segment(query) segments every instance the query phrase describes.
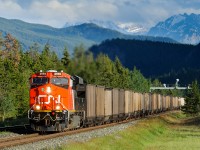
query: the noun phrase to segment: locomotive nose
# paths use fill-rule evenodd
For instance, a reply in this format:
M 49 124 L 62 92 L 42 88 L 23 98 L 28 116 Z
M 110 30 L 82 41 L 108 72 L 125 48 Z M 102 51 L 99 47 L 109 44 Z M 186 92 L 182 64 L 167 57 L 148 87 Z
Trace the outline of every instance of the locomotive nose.
M 49 95 L 51 92 L 51 87 L 49 86 L 46 87 L 46 91 Z
M 51 94 L 52 90 L 52 89 L 51 85 L 47 84 L 44 86 L 39 87 L 36 89 L 37 95 L 44 95 Z

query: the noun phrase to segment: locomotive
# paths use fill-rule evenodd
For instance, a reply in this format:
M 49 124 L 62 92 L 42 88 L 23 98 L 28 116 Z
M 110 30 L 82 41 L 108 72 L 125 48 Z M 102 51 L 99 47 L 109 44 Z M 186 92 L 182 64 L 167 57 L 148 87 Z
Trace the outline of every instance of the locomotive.
M 28 112 L 28 117 L 31 127 L 35 131 L 58 131 L 58 132 L 66 130 L 97 125 L 128 119 L 130 118 L 146 116 L 152 114 L 174 109 L 179 109 L 184 103 L 184 99 L 176 97 L 160 95 L 161 94 L 143 93 L 138 93 L 133 91 L 121 89 L 114 88 L 107 88 L 103 86 L 100 86 L 88 84 L 84 84 L 83 79 L 78 76 L 72 76 L 62 71 L 50 70 L 45 72 L 41 71 L 32 75 L 29 80 L 30 80 L 30 108 Z
M 34 73 L 30 78 L 30 108 L 28 112 L 28 117 L 30 122 L 31 128 L 35 131 L 62 131 L 67 128 L 76 128 L 80 127 L 82 122 L 84 118 L 84 112 L 82 111 L 75 110 L 75 106 L 74 104 L 76 92 L 74 88 L 74 84 L 78 78 L 79 83 L 83 85 L 82 79 L 77 76 L 73 77 L 68 74 L 63 72 L 64 71 L 58 72 L 55 70 L 50 70 L 46 72 L 42 72 L 42 70 L 38 73 Z

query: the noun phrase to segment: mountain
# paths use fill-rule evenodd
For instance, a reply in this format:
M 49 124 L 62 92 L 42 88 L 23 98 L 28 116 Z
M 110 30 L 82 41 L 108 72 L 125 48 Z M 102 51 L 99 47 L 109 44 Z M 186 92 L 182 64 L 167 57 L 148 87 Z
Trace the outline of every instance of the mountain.
M 114 39 L 118 38 L 123 39 L 133 39 L 142 40 L 159 41 L 173 43 L 177 43 L 177 42 L 169 38 L 157 37 L 146 36 L 138 35 L 129 35 L 121 33 L 115 30 L 107 29 L 109 28 L 103 28 L 95 24 L 91 23 L 84 23 L 84 24 L 72 26 L 68 26 L 70 27 L 60 29 L 61 32 L 70 35 L 83 37 L 83 38 L 94 41 L 94 42 L 99 43 L 106 40 L 110 39 Z
M 19 20 L 9 19 L 0 18 L 0 31 L 2 34 L 4 36 L 9 33 L 13 36 L 21 43 L 23 50 L 26 50 L 35 43 L 36 43 L 40 46 L 40 50 L 43 49 L 44 45 L 48 42 L 52 47 L 52 48 L 58 55 L 60 58 L 62 55 L 62 53 L 65 46 L 69 49 L 70 54 L 72 54 L 75 46 L 79 46 L 81 44 L 85 44 L 83 45 L 87 48 L 93 45 L 94 44 L 98 44 L 105 40 L 110 39 L 120 38 L 127 39 L 150 40 L 154 41 L 171 42 L 175 43 L 176 41 L 173 40 L 169 38 L 165 38 L 145 36 L 128 35 L 121 33 L 117 31 L 106 28 L 104 28 L 92 23 L 87 23 L 79 25 L 72 26 L 64 28 L 54 28 L 50 26 L 38 24 L 27 23 Z
M 200 41 L 200 15 L 194 14 L 193 13 L 189 15 L 185 13 L 186 14 L 181 14 L 173 16 L 169 18 L 162 22 L 159 22 L 156 26 L 151 28 L 149 31 L 147 35 L 152 36 L 159 36 L 168 37 L 173 39 L 179 42 L 183 43 L 194 44 L 198 44 Z
M 60 31 L 63 33 L 67 33 L 65 34 L 70 35 L 82 37 L 86 39 L 91 40 L 97 43 L 107 39 L 120 38 L 135 38 L 132 36 L 123 34 L 117 31 L 106 28 L 103 28 L 95 24 L 91 23 L 84 23 L 84 24 L 73 26 L 72 26 L 65 28 L 60 29 Z
M 200 71 L 200 58 L 199 60 L 200 52 L 200 44 L 195 46 L 193 45 L 179 44 L 148 41 L 133 40 L 127 39 L 114 39 L 105 41 L 98 45 L 92 46 L 89 50 L 94 53 L 95 58 L 98 54 L 103 53 L 109 56 L 114 61 L 116 56 L 118 57 L 124 66 L 132 70 L 136 65 L 136 68 L 140 70 L 142 74 L 149 78 L 154 78 L 159 76 L 162 80 L 160 81 L 169 81 L 169 79 L 172 79 L 172 73 L 176 77 L 180 79 L 182 83 L 187 84 L 196 79 L 200 80 L 200 75 L 195 73 L 197 69 L 199 74 Z M 193 75 L 189 74 L 190 70 L 193 70 Z M 179 77 L 176 76 L 179 71 Z M 167 76 L 169 78 L 166 80 Z
M 79 25 L 87 23 L 90 23 L 98 25 L 100 27 L 101 27 L 113 30 L 120 32 L 124 34 L 137 35 L 141 35 L 146 33 L 147 31 L 147 29 L 140 25 L 137 25 L 133 23 L 117 23 L 110 21 L 94 20 L 86 20 L 88 21 L 76 22 L 71 23 L 67 22 L 64 27 L 67 27 Z
M 82 44 L 80 43 L 84 43 L 84 45 L 88 47 L 95 43 L 97 43 L 92 40 L 86 39 L 80 36 L 69 34 L 62 31 L 62 29 L 54 28 L 46 25 L 27 23 L 20 20 L 0 18 L 0 31 L 2 34 L 4 36 L 9 33 L 13 36 L 19 41 L 22 46 L 23 50 L 27 49 L 35 43 L 36 43 L 40 46 L 40 50 L 43 48 L 46 43 L 49 43 L 52 47 L 52 49 L 56 51 L 59 56 L 61 56 L 64 48 L 66 45 L 70 50 L 72 54 L 72 49 L 76 46 Z

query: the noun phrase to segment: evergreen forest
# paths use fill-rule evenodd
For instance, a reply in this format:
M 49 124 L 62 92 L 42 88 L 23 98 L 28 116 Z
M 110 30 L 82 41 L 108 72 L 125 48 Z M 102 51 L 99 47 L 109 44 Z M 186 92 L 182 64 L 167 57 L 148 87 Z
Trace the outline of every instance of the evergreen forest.
M 139 69 L 144 76 L 148 78 L 158 78 L 163 83 L 170 84 L 175 83 L 176 79 L 180 79 L 180 83 L 185 86 L 192 83 L 192 81 L 196 80 L 200 81 L 200 58 L 199 60 L 200 52 L 200 44 L 196 45 L 191 45 L 175 43 L 158 42 L 146 40 L 147 41 L 124 39 L 114 39 L 110 40 L 107 40 L 98 45 L 95 45 L 90 48 L 90 51 L 94 53 L 95 58 L 99 53 L 103 53 L 108 55 L 113 61 L 117 55 L 123 65 L 131 70 L 135 65 Z
M 62 70 L 66 72 L 71 75 L 77 75 L 83 78 L 86 83 L 101 85 L 108 87 L 122 88 L 127 89 L 131 89 L 135 91 L 142 92 L 149 92 L 150 80 L 146 79 L 135 67 L 131 71 L 123 66 L 117 56 L 113 62 L 107 55 L 101 54 L 94 58 L 92 53 L 85 50 L 83 45 L 76 46 L 74 50 L 73 56 L 70 56 L 67 47 L 63 49 L 63 55 L 60 59 L 47 42 L 42 51 L 39 51 L 39 47 L 37 43 L 33 44 L 27 51 L 24 51 L 20 45 L 18 40 L 8 33 L 6 36 L 0 36 L 0 119 L 4 120 L 7 118 L 12 118 L 18 116 L 26 116 L 27 112 L 29 108 L 29 79 L 32 74 L 40 71 L 41 70 L 45 71 L 48 70 Z

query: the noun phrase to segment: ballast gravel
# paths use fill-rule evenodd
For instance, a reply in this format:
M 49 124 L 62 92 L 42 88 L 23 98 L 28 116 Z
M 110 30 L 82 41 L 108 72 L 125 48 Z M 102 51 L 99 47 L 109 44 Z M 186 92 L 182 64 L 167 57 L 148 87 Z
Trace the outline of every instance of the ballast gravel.
M 3 138 L 7 138 L 20 136 L 22 135 L 10 132 L 6 132 L 1 134 L 0 135 L 0 139 Z
M 45 140 L 38 142 L 31 143 L 22 145 L 9 148 L 4 148 L 4 150 L 35 150 L 50 149 L 54 149 L 61 146 L 73 141 L 74 142 L 84 142 L 88 141 L 93 138 L 100 137 L 102 137 L 106 135 L 111 135 L 109 134 L 115 133 L 119 131 L 121 131 L 131 126 L 136 124 L 139 121 L 137 120 L 126 123 L 117 125 L 105 128 L 81 133 L 78 133 L 73 135 L 69 135 L 52 139 Z

